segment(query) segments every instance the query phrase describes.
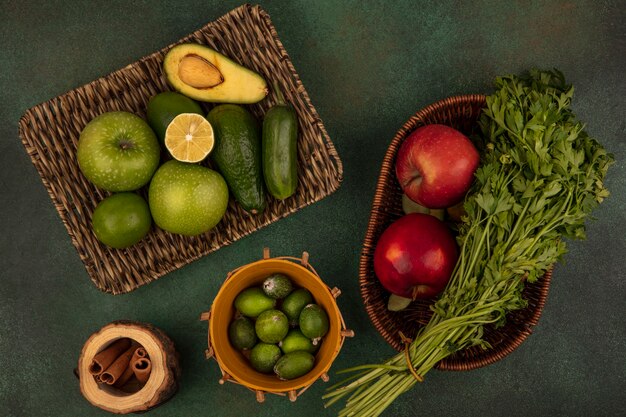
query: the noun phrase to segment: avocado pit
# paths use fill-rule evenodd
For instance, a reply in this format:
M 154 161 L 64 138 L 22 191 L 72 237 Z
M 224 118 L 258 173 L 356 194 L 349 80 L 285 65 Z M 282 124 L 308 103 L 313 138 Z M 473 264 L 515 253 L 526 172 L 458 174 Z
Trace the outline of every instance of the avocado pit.
M 207 89 L 212 88 L 224 82 L 224 78 L 221 72 L 210 62 L 198 55 L 194 54 L 190 54 L 184 56 L 180 61 L 178 68 L 178 76 L 182 82 L 192 87 L 200 89 Z

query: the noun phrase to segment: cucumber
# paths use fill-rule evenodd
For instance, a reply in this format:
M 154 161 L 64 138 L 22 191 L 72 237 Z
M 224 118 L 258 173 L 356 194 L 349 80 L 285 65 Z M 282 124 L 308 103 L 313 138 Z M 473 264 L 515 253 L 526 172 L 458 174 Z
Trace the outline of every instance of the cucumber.
M 283 200 L 294 194 L 298 184 L 297 167 L 297 147 L 298 125 L 296 113 L 293 107 L 284 101 L 284 98 L 276 83 L 274 87 L 278 97 L 277 104 L 267 111 L 263 121 L 262 136 L 262 155 L 263 173 L 266 186 L 270 194 L 277 199 Z
M 236 201 L 247 211 L 253 214 L 261 213 L 265 207 L 265 194 L 262 175 L 261 162 L 261 149 L 259 128 L 256 120 L 250 112 L 241 106 L 232 104 L 217 105 L 208 113 L 207 118 L 214 130 L 215 144 L 211 157 L 218 169 L 224 177 Z

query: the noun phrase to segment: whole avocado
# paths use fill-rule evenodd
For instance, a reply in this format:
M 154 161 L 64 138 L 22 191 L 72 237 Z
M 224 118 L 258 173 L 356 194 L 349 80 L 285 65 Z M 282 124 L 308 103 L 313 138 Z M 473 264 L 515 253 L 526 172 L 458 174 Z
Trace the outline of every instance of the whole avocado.
M 242 106 L 231 104 L 223 104 L 215 107 L 208 113 L 207 118 L 213 127 L 215 138 L 215 145 L 211 157 L 224 177 L 234 197 L 245 210 L 253 214 L 263 212 L 266 203 L 261 164 L 261 147 L 259 125 L 254 116 Z
M 167 128 L 173 119 L 180 114 L 185 113 L 194 113 L 203 115 L 204 113 L 200 105 L 188 97 L 176 92 L 167 91 L 154 95 L 148 102 L 146 112 L 146 118 L 148 123 L 155 133 L 161 144 L 164 144 L 165 134 Z

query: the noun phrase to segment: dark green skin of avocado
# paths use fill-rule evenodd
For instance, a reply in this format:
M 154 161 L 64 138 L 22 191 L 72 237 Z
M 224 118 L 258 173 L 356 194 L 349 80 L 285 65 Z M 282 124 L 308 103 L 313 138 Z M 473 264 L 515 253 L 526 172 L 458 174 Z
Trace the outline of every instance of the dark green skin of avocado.
M 297 141 L 298 129 L 296 112 L 290 104 L 278 104 L 271 108 L 266 114 L 263 122 L 262 137 L 263 171 L 266 186 L 271 195 L 278 199 L 285 199 L 294 194 L 298 184 L 297 167 Z
M 261 165 L 261 148 L 259 126 L 254 116 L 244 108 L 238 105 L 225 104 L 217 106 L 210 111 L 207 118 L 214 130 L 215 143 L 211 158 L 224 177 L 234 197 L 245 210 L 253 214 L 261 213 L 265 207 L 265 195 Z
M 193 100 L 179 93 L 167 91 L 154 96 L 149 101 L 147 108 L 146 117 L 149 124 L 159 139 L 161 144 L 164 144 L 165 133 L 168 126 L 175 117 L 180 114 L 180 108 L 186 108 L 188 113 L 204 114 L 200 105 Z M 152 100 L 159 100 L 169 95 L 170 100 L 167 105 L 162 105 L 158 113 L 151 105 Z

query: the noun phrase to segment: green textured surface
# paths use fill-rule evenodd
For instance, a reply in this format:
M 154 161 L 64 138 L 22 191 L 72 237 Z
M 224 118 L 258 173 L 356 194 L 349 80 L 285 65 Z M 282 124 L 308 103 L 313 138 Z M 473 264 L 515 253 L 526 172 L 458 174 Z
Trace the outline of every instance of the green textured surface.
M 205 361 L 206 325 L 197 319 L 209 306 L 227 272 L 259 257 L 265 244 L 277 255 L 297 255 L 308 249 L 313 264 L 328 283 L 344 290 L 339 302 L 348 325 L 356 331 L 357 339 L 348 340 L 333 369 L 382 360 L 393 352 L 368 322 L 357 288 L 358 259 L 378 172 L 387 144 L 401 124 L 413 113 L 431 101 L 456 94 L 490 91 L 492 77 L 534 66 L 560 68 L 576 87 L 574 107 L 589 129 L 617 157 L 607 182 L 613 194 L 596 213 L 597 220 L 589 225 L 588 241 L 571 243 L 566 264 L 557 266 L 544 314 L 533 335 L 513 354 L 497 364 L 469 373 L 431 372 L 424 383 L 389 407 L 387 416 L 479 416 L 609 416 L 623 414 L 626 397 L 626 338 L 625 233 L 626 81 L 626 6 L 623 1 L 467 2 L 308 2 L 263 2 L 345 165 L 345 182 L 336 194 L 126 296 L 101 294 L 90 281 L 36 171 L 18 139 L 17 122 L 26 109 L 122 67 L 174 41 L 238 6 L 239 2 L 205 0 L 184 2 L 0 2 L 0 89 L 3 103 L 0 109 L 0 193 L 2 200 L 0 255 L 0 416 L 95 416 L 107 414 L 89 405 L 81 396 L 73 372 L 82 343 L 94 331 L 110 321 L 123 318 L 150 322 L 162 328 L 175 340 L 182 357 L 183 375 L 180 392 L 169 402 L 149 413 L 153 416 L 220 416 L 335 415 L 339 408 L 324 410 L 320 399 L 324 386 L 320 381 L 295 403 L 272 395 L 260 406 L 249 391 L 234 385 L 220 386 L 217 364 Z

